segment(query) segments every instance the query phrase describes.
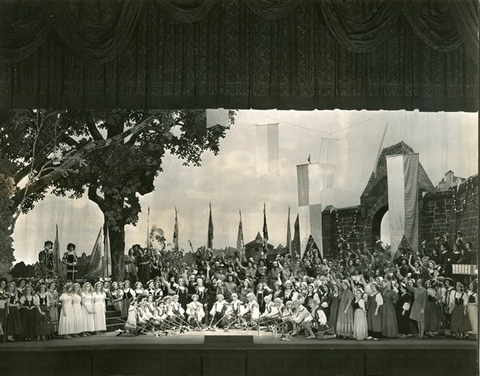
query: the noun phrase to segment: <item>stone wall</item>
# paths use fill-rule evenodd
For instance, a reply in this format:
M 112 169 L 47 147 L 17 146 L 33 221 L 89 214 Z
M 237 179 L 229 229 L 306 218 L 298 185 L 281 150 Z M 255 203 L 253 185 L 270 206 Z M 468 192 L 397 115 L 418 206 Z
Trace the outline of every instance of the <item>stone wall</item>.
M 478 249 L 478 175 L 474 175 L 461 184 L 457 194 L 456 189 L 419 196 L 419 248 L 423 240 L 427 240 L 427 244 L 433 245 L 437 236 L 449 233 L 452 243 L 455 238 L 456 231 L 462 231 L 464 240 L 472 242 L 474 249 Z M 382 192 L 378 197 L 371 197 L 370 203 L 351 207 L 339 208 L 328 206 L 322 214 L 323 240 L 324 255 L 328 257 L 337 254 L 340 245 L 345 248 L 346 244 L 341 239 L 347 240 L 354 249 L 365 245 L 370 248 L 374 246 L 376 238 L 379 234 L 379 224 L 388 204 L 388 198 L 386 192 Z

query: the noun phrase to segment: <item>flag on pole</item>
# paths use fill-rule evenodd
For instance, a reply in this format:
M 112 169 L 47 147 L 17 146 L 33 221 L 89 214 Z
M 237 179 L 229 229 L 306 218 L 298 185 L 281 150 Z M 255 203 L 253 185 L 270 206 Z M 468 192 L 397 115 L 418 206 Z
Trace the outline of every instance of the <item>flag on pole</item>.
M 175 206 L 175 220 L 173 236 L 173 241 L 174 249 L 178 250 L 179 249 L 178 234 L 178 225 L 177 210 Z
M 404 236 L 411 249 L 418 249 L 418 184 L 419 154 L 406 154 L 404 155 L 394 155 L 386 157 L 387 165 L 388 195 L 388 201 L 391 247 L 391 256 L 395 256 Z
M 102 232 L 103 228 L 101 226 L 91 254 L 90 260 L 87 266 L 85 273 L 84 278 L 98 278 L 103 277 L 104 271 L 103 267 L 102 252 Z
M 58 229 L 58 225 L 56 225 L 56 234 L 53 249 L 53 254 L 54 272 L 56 276 L 60 276 L 60 267 L 61 263 L 60 258 L 60 249 L 59 240 Z
M 256 124 L 256 170 L 257 178 L 266 175 L 280 175 L 279 156 L 279 132 L 278 123 L 272 124 Z
M 324 180 L 322 170 L 320 163 L 310 163 L 312 164 L 297 165 L 298 199 L 299 221 L 300 253 L 300 257 L 303 257 L 309 237 L 312 236 L 316 243 L 322 245 L 322 212 L 321 195 L 324 184 Z M 320 251 L 324 250 L 320 247 Z
M 288 254 L 291 255 L 292 259 L 294 257 L 293 253 L 292 244 L 291 232 L 290 217 L 290 206 L 288 209 L 287 228 L 287 238 L 286 242 Z
M 240 257 L 241 261 L 244 261 L 245 257 L 244 252 L 244 246 L 243 227 L 242 220 L 241 211 L 239 211 L 239 216 L 240 216 L 239 220 L 239 224 L 237 237 L 237 241 L 236 245 L 237 253 Z
M 266 214 L 266 204 L 264 203 L 264 212 L 263 231 L 263 235 L 264 245 L 265 253 L 267 250 L 268 234 L 268 230 Z
M 110 277 L 112 274 L 112 268 L 111 251 L 109 241 L 109 231 L 108 226 L 105 225 L 104 242 L 104 247 L 103 268 L 103 273 L 104 277 Z
M 298 255 L 300 254 L 300 232 L 299 227 L 300 229 L 299 220 L 299 216 L 297 213 L 296 219 L 294 225 L 294 235 L 292 245 L 293 259 L 296 260 Z
M 213 224 L 212 216 L 211 203 L 209 203 L 209 215 L 208 232 L 207 245 L 207 249 L 212 249 L 213 251 L 213 249 L 214 229 Z

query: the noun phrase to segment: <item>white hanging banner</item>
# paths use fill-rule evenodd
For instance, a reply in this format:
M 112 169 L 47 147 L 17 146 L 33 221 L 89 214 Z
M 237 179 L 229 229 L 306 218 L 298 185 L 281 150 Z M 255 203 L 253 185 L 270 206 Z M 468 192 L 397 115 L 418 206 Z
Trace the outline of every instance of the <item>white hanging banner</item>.
M 221 108 L 217 109 L 207 109 L 206 112 L 206 117 L 207 129 L 219 125 L 217 126 L 228 127 L 229 125 L 229 110 L 223 109 L 224 108 Z
M 394 257 L 398 250 L 404 236 L 412 249 L 418 249 L 418 178 L 419 154 L 406 154 L 406 155 L 386 156 L 387 165 L 388 195 L 391 249 L 391 256 Z
M 279 156 L 279 132 L 278 123 L 272 124 L 259 124 L 255 125 L 256 129 L 256 174 L 258 178 L 265 175 L 280 175 Z
M 300 245 L 300 252 L 302 258 L 311 234 L 320 251 L 323 251 L 322 236 L 322 214 L 321 193 L 324 182 L 322 170 L 320 163 L 311 163 L 297 166 L 298 199 L 299 221 Z

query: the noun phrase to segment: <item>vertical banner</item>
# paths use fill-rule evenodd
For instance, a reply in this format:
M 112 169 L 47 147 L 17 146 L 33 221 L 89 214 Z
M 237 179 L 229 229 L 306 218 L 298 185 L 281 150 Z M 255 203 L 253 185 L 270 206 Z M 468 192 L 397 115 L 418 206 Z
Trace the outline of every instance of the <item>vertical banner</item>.
M 337 143 L 338 139 L 330 138 L 322 138 L 320 148 L 320 157 L 319 161 L 320 165 L 321 180 L 321 201 L 324 207 L 325 206 L 333 203 L 334 196 L 333 193 L 333 187 L 336 163 L 336 151 Z
M 310 163 L 312 164 L 297 165 L 298 200 L 299 218 L 300 246 L 300 256 L 303 257 L 310 235 L 312 236 L 317 245 L 320 244 L 319 249 L 321 253 L 323 251 L 322 244 L 322 216 L 321 193 L 323 188 L 324 180 L 320 163 Z
M 264 210 L 263 231 L 263 235 L 264 249 L 266 253 L 267 251 L 267 245 L 269 237 L 268 234 L 268 228 L 266 214 L 266 205 L 264 202 Z
M 396 254 L 404 236 L 406 240 L 412 249 L 418 249 L 418 176 L 419 154 L 408 154 L 404 155 L 387 156 L 388 199 L 390 228 L 391 252 L 392 257 Z
M 256 129 L 256 170 L 257 178 L 266 175 L 280 175 L 279 156 L 279 132 L 278 123 L 274 124 L 259 124 L 255 125 Z

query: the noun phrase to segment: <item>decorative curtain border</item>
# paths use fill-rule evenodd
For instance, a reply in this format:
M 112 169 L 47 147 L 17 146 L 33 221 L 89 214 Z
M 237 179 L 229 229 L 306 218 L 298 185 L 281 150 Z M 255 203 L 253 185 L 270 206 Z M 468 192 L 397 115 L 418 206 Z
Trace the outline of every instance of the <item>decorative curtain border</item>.
M 105 6 L 109 11 L 99 23 L 78 20 L 71 9 L 78 6 L 79 0 L 53 0 L 45 2 L 15 2 L 9 1 L 0 3 L 0 63 L 18 62 L 28 57 L 40 47 L 52 30 L 74 54 L 86 60 L 101 63 L 106 63 L 118 57 L 130 42 L 139 24 L 140 16 L 147 6 L 158 7 L 176 22 L 187 23 L 197 22 L 206 17 L 215 6 L 245 5 L 257 16 L 274 22 L 294 12 L 297 7 L 306 1 L 298 0 L 207 0 L 198 1 L 196 6 L 182 7 L 180 2 L 169 0 L 137 0 L 105 1 Z M 396 28 L 400 17 L 404 17 L 419 37 L 431 48 L 444 52 L 455 50 L 463 43 L 472 58 L 478 63 L 478 3 L 474 0 L 371 0 L 352 3 L 344 0 L 306 0 L 315 6 L 328 30 L 338 43 L 350 51 L 360 53 L 371 51 L 386 41 L 389 36 Z

